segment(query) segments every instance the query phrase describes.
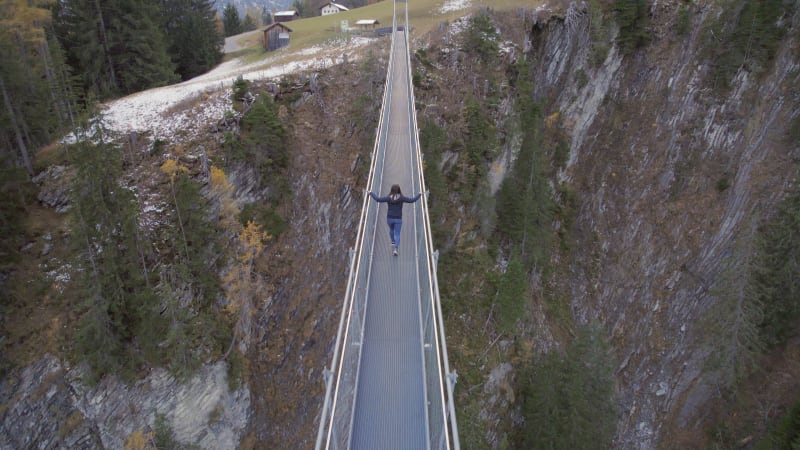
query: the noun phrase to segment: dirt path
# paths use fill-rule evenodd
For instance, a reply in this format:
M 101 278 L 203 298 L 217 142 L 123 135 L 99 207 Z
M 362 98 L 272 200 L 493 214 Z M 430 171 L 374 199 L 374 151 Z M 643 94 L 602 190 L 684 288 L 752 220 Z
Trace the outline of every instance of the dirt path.
M 225 38 L 225 41 L 223 49 L 223 53 L 231 53 L 239 50 L 242 48 L 239 44 L 238 40 L 242 38 L 242 35 L 236 35 Z

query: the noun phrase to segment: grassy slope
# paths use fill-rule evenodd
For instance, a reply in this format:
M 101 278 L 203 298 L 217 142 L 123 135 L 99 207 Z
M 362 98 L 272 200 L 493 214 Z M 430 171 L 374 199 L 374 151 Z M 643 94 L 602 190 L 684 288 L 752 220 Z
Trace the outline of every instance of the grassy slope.
M 284 53 L 280 58 L 270 61 L 270 65 L 290 62 L 297 58 L 297 52 L 338 39 L 343 39 L 347 36 L 339 30 L 341 21 L 347 20 L 352 28 L 357 20 L 366 19 L 377 19 L 381 27 L 391 27 L 394 1 L 386 0 L 381 2 L 332 15 L 304 18 L 286 23 L 291 29 L 291 42 L 288 48 L 280 51 Z M 398 14 L 403 15 L 403 5 L 408 5 L 409 22 L 412 28 L 412 36 L 424 35 L 443 22 L 449 22 L 459 18 L 481 7 L 488 7 L 498 10 L 509 10 L 522 7 L 531 8 L 538 2 L 519 0 L 494 0 L 489 2 L 474 0 L 465 9 L 441 12 L 444 0 L 416 0 L 408 3 L 398 3 Z M 243 50 L 228 56 L 230 57 L 242 57 L 252 62 L 264 57 L 262 49 L 262 31 L 258 30 L 241 34 L 237 41 Z M 402 24 L 402 16 L 397 21 Z

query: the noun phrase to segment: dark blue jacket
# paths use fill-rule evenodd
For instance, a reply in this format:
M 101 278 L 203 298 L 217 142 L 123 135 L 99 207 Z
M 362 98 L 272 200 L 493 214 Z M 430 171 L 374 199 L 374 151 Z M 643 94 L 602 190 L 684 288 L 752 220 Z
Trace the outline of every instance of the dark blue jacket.
M 387 218 L 402 219 L 402 209 L 403 203 L 414 203 L 421 197 L 421 193 L 411 198 L 407 197 L 401 195 L 396 201 L 392 201 L 390 197 L 388 196 L 379 197 L 372 192 L 370 192 L 370 196 L 377 202 L 384 202 L 388 203 L 388 209 Z

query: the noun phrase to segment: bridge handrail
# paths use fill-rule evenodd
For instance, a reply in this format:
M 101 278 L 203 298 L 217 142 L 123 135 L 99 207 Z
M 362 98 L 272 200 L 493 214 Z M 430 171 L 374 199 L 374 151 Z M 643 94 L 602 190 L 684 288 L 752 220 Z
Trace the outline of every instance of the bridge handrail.
M 368 202 L 369 198 L 367 193 L 362 200 L 362 208 L 356 238 L 356 249 L 350 249 L 350 269 L 345 297 L 337 333 L 335 346 L 330 368 L 323 371 L 326 392 L 320 419 L 315 450 L 321 450 L 325 442 L 330 443 L 332 437 L 334 413 L 339 384 L 338 380 L 341 375 L 341 368 L 344 361 L 344 352 L 341 348 L 347 334 L 352 316 L 353 304 L 356 298 L 354 290 L 355 281 L 358 276 L 369 214 Z M 389 55 L 389 64 L 383 94 L 381 111 L 377 128 L 376 138 L 373 148 L 368 177 L 367 186 L 374 190 L 376 166 L 379 159 L 378 155 L 382 145 L 385 141 L 386 118 L 388 113 L 386 106 L 386 100 L 391 91 L 394 47 L 393 38 Z M 334 374 L 337 379 L 337 383 L 332 383 Z M 334 384 L 337 386 L 336 393 L 332 392 Z M 395 23 L 392 30 L 396 29 Z
M 436 347 L 442 354 L 436 358 L 446 374 L 447 410 L 445 415 L 449 417 L 450 427 L 448 439 L 452 439 L 452 443 L 455 450 L 460 450 L 460 446 L 454 401 L 454 390 L 457 374 L 450 371 L 444 327 L 444 323 L 438 286 L 438 254 L 433 247 L 428 204 L 428 194 L 422 196 L 420 208 L 422 212 L 426 245 L 427 249 L 428 265 L 431 271 L 430 281 L 432 306 L 436 312 L 436 319 L 434 323 L 435 333 L 441 342 Z M 426 187 L 423 168 L 423 156 L 418 138 L 419 134 L 416 113 L 416 106 L 413 82 L 408 82 L 409 96 L 409 115 L 412 119 L 414 148 L 417 156 L 416 160 L 418 167 L 417 172 L 419 180 L 420 190 L 425 192 Z M 405 11 L 406 32 L 405 33 L 408 80 L 413 80 L 412 68 L 410 54 L 409 34 L 407 29 L 408 19 L 408 10 L 406 6 Z

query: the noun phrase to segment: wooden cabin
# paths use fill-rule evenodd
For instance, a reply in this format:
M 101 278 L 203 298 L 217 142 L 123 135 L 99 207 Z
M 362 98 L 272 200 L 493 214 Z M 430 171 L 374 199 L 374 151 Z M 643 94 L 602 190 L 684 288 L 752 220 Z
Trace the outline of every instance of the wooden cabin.
M 290 39 L 289 35 L 292 31 L 289 27 L 279 22 L 276 22 L 266 27 L 263 31 L 264 35 L 264 47 L 266 51 L 272 51 L 289 45 Z
M 379 25 L 379 21 L 375 19 L 362 19 L 355 22 L 355 26 L 362 30 L 373 30 Z
M 287 10 L 283 11 L 280 11 L 273 13 L 273 20 L 276 22 L 286 22 L 294 20 L 299 18 L 299 13 L 294 10 Z

